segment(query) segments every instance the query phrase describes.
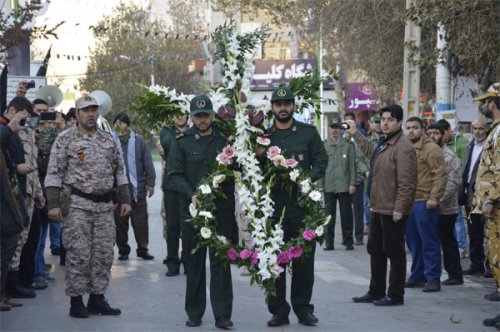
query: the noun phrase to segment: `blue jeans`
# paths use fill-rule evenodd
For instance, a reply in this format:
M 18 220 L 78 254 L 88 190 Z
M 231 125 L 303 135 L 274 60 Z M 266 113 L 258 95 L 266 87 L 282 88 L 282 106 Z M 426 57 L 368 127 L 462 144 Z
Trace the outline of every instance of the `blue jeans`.
M 457 219 L 455 225 L 455 236 L 458 243 L 458 248 L 467 251 L 467 238 L 465 229 L 464 220 L 461 207 L 459 207 L 458 210 L 458 214 Z
M 439 220 L 438 209 L 426 209 L 426 201 L 419 201 L 414 204 L 412 212 L 408 220 L 406 231 L 406 235 L 407 245 L 411 253 L 412 259 L 411 274 L 408 281 L 415 282 L 439 283 L 442 271 L 441 262 L 441 243 L 440 245 L 438 226 Z
M 34 260 L 35 262 L 35 274 L 44 273 L 46 272 L 45 263 L 44 253 L 45 249 L 45 245 L 47 237 L 48 231 L 48 224 L 44 224 L 40 225 L 40 236 L 38 246 L 38 248 L 36 252 Z
M 371 218 L 370 202 L 366 191 L 365 190 L 363 194 L 364 204 L 364 209 L 365 223 L 364 221 L 365 226 L 368 226 Z
M 50 222 L 49 225 L 50 248 L 51 250 L 56 249 L 60 249 L 61 228 L 61 223 L 59 222 Z

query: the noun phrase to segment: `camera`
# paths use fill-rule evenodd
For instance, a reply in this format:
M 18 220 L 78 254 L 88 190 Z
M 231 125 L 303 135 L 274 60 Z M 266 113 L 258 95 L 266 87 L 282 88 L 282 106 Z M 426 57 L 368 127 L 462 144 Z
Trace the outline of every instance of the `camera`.
M 32 128 L 34 128 L 38 127 L 39 123 L 39 117 L 37 116 L 29 116 L 31 117 L 27 117 L 25 121 L 25 126 Z
M 340 128 L 344 130 L 346 130 L 350 128 L 349 124 L 348 124 L 344 122 L 340 124 Z
M 34 80 L 30 80 L 32 81 L 24 81 L 22 82 L 23 84 L 26 89 L 35 88 L 36 85 Z
M 55 121 L 56 119 L 56 113 L 54 112 L 44 112 L 40 113 L 40 120 L 45 121 Z

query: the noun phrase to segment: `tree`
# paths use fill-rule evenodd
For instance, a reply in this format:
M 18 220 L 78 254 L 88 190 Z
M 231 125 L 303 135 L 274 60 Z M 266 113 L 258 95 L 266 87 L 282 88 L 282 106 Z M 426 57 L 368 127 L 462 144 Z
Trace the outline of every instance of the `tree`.
M 50 27 L 46 25 L 38 26 L 33 24 L 36 16 L 47 4 L 46 3 L 42 4 L 42 0 L 31 0 L 20 6 L 13 12 L 6 12 L 4 9 L 0 10 L 0 62 L 5 64 L 8 61 L 6 53 L 8 49 L 21 43 L 39 38 L 47 38 L 50 36 L 57 37 L 56 31 L 64 22 L 59 22 L 54 26 Z
M 458 75 L 473 76 L 479 84 L 482 90 L 486 90 L 490 83 L 500 77 L 500 49 L 499 45 L 500 27 L 500 0 L 458 0 L 448 1 L 414 0 L 412 5 L 406 13 L 406 17 L 422 27 L 423 32 L 435 37 L 423 39 L 419 49 L 412 45 L 408 45 L 413 52 L 419 52 L 421 57 L 418 63 L 423 67 L 433 67 L 438 61 L 448 66 L 452 75 Z M 445 35 L 440 37 L 446 39 L 446 46 L 443 50 L 442 59 L 438 60 L 439 51 L 436 47 L 436 37 L 439 24 L 444 27 Z
M 141 92 L 142 86 L 149 86 L 151 82 L 151 75 L 154 75 L 155 84 L 167 86 L 186 93 L 196 91 L 201 76 L 188 70 L 189 66 L 193 60 L 201 58 L 201 50 L 198 40 L 192 40 L 191 31 L 185 31 L 166 30 L 164 22 L 151 21 L 149 11 L 136 5 L 126 5 L 122 3 L 116 7 L 112 15 L 105 17 L 93 28 L 97 46 L 92 53 L 86 76 L 80 80 L 81 88 L 86 91 L 103 90 L 110 94 L 113 101 L 113 109 L 106 117 L 111 120 L 116 114 L 127 110 L 135 95 Z M 131 114 L 132 121 L 137 117 Z M 191 38 L 185 38 L 188 33 Z

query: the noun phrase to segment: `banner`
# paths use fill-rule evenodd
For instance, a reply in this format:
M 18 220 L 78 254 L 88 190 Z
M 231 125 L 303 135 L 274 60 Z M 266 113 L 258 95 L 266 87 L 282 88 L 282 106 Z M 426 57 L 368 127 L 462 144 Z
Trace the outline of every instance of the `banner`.
M 378 99 L 378 95 L 375 88 L 372 84 L 366 83 L 345 83 L 345 109 L 350 112 L 357 111 L 364 111 L 375 110 L 379 109 Z

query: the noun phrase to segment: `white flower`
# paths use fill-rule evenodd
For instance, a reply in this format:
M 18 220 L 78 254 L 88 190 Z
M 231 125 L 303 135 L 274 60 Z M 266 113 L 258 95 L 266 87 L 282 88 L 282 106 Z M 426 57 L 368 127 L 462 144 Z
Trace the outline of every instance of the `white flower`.
M 205 239 L 209 239 L 211 237 L 212 233 L 210 229 L 206 227 L 202 227 L 200 230 L 200 232 L 201 236 Z
M 228 242 L 227 238 L 226 237 L 221 235 L 217 235 L 216 238 L 221 242 L 224 244 L 227 244 Z
M 290 178 L 292 182 L 296 182 L 297 178 L 299 177 L 300 173 L 298 169 L 295 169 L 289 173 Z
M 320 201 L 322 196 L 320 192 L 316 190 L 312 191 L 311 191 L 308 196 L 310 199 L 316 202 Z
M 221 183 L 225 180 L 226 176 L 223 174 L 219 174 L 221 175 L 214 176 L 213 180 L 212 181 L 212 185 L 214 188 L 218 188 Z
M 303 194 L 307 194 L 309 193 L 311 189 L 311 185 L 309 180 L 307 179 L 300 182 L 301 191 Z
M 192 202 L 189 206 L 189 210 L 190 214 L 193 218 L 197 216 L 198 214 L 198 212 L 194 204 Z
M 199 188 L 204 195 L 211 194 L 212 192 L 212 191 L 209 185 L 205 184 L 203 186 L 202 184 Z
M 328 224 L 330 221 L 332 217 L 333 216 L 329 215 L 325 218 L 325 220 L 323 224 L 324 226 L 328 225 Z
M 320 227 L 316 228 L 315 233 L 316 231 L 317 236 L 322 236 L 324 232 L 324 227 L 322 226 L 318 226 Z
M 212 219 L 213 217 L 212 213 L 208 211 L 200 211 L 199 214 L 199 216 L 205 217 L 207 219 Z

